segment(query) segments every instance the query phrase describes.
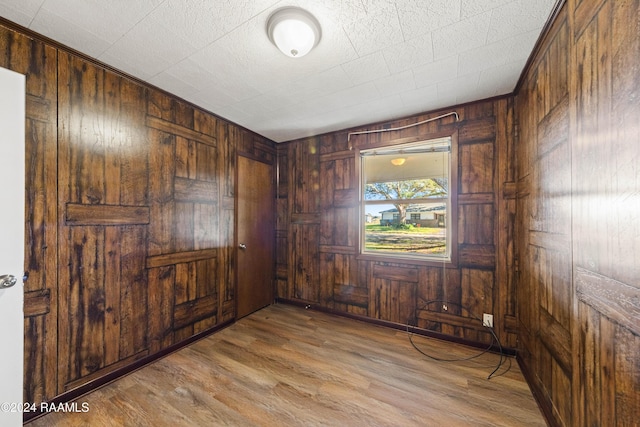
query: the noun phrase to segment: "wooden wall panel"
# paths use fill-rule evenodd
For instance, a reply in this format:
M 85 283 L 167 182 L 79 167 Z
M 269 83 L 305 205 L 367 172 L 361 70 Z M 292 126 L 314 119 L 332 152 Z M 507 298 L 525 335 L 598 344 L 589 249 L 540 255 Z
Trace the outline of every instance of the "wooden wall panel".
M 0 24 L 0 66 L 26 75 L 26 114 L 25 145 L 26 149 L 25 204 L 25 268 L 30 278 L 24 283 L 25 337 L 24 360 L 25 372 L 31 373 L 24 381 L 24 402 L 39 402 L 56 393 L 57 387 L 56 369 L 57 325 L 57 272 L 56 248 L 57 240 L 57 196 L 55 186 L 57 180 L 56 153 L 57 83 L 55 78 L 56 72 L 57 51 L 47 44 L 11 30 Z
M 494 146 L 495 134 L 491 134 L 489 142 L 483 143 L 467 144 L 460 144 L 460 193 L 464 194 L 471 193 L 475 194 L 480 193 L 492 193 L 494 188 L 493 178 L 494 176 L 494 165 L 495 157 L 493 152 Z
M 176 103 L 164 95 L 152 93 L 146 106 L 147 114 L 144 122 L 154 130 L 150 132 L 152 145 L 158 144 L 161 155 L 154 157 L 154 162 L 168 162 L 169 165 L 154 163 L 155 168 L 169 172 L 165 185 L 152 186 L 150 192 L 151 210 L 162 217 L 165 212 L 173 218 L 171 224 L 163 225 L 162 220 L 152 223 L 150 229 L 155 241 L 165 242 L 164 248 L 150 245 L 146 262 L 148 267 L 161 270 L 149 277 L 149 286 L 162 289 L 161 295 L 168 300 L 154 300 L 160 311 L 168 311 L 170 321 L 155 332 L 160 346 L 181 341 L 198 332 L 203 327 L 200 323 L 208 319 L 212 326 L 218 322 L 219 296 L 218 256 L 219 230 L 219 211 L 221 204 L 218 181 L 221 174 L 218 169 L 216 128 L 206 122 L 196 121 L 196 110 L 182 103 Z M 155 311 L 152 305 L 149 310 Z
M 574 281 L 577 310 L 574 344 L 585 352 L 575 352 L 574 361 L 576 368 L 573 378 L 583 380 L 573 386 L 582 399 L 575 399 L 573 409 L 578 422 L 590 424 L 605 424 L 615 420 L 615 425 L 633 425 L 640 417 L 640 402 L 637 392 L 640 388 L 640 363 L 628 357 L 635 353 L 627 344 L 637 345 L 640 284 L 640 244 L 640 198 L 638 192 L 640 152 L 638 148 L 640 109 L 634 94 L 640 93 L 640 83 L 634 70 L 640 69 L 640 35 L 638 31 L 640 3 L 636 1 L 621 2 L 605 1 L 600 7 L 587 13 L 579 6 L 575 9 L 574 55 L 575 67 L 585 71 L 572 78 L 573 148 L 575 163 L 572 176 L 574 197 L 572 206 L 573 220 Z M 618 396 L 631 388 L 636 390 L 635 401 L 618 400 Z M 619 369 L 630 374 L 623 378 L 615 372 Z
M 347 137 L 347 130 L 278 145 L 279 180 L 278 185 L 278 297 L 405 325 L 419 311 L 418 325 L 422 328 L 482 343 L 490 342 L 491 338 L 474 316 L 482 317 L 483 312 L 494 313 L 497 333 L 509 346 L 515 346 L 514 324 L 515 320 L 515 287 L 506 267 L 513 265 L 513 246 L 509 236 L 497 238 L 499 229 L 513 230 L 513 215 L 515 211 L 515 183 L 510 202 L 505 196 L 504 185 L 514 181 L 513 154 L 513 102 L 506 98 L 451 108 L 459 113 L 460 121 L 456 123 L 453 117 L 393 132 L 374 133 Z M 456 130 L 460 145 L 455 155 L 459 172 L 458 195 L 458 222 L 455 226 L 459 264 L 442 274 L 443 267 L 390 260 L 371 260 L 359 256 L 359 166 L 353 148 L 363 149 L 384 142 L 416 140 Z M 446 110 L 352 130 L 356 131 L 405 126 L 450 111 Z M 444 299 L 451 302 L 450 311 L 443 313 L 440 305 L 425 302 Z M 472 315 L 459 309 L 460 305 L 471 305 Z M 510 332 L 506 326 L 508 317 L 511 323 Z M 498 215 L 505 222 L 498 225 Z M 501 258 L 499 271 L 497 258 Z
M 235 318 L 235 165 L 238 149 L 274 166 L 276 155 L 274 143 L 159 91 L 112 72 L 86 58 L 81 58 L 59 46 L 51 46 L 21 29 L 0 19 L 0 65 L 27 75 L 27 174 L 25 270 L 30 274 L 25 286 L 25 401 L 37 404 L 91 383 L 193 336 Z
M 147 296 L 145 262 L 146 224 L 135 225 L 135 219 L 123 224 L 126 218 L 124 213 L 119 221 L 109 220 L 126 206 L 147 210 L 148 156 L 144 123 L 145 89 L 68 54 L 60 54 L 58 70 L 59 116 L 58 154 L 59 182 L 59 226 L 59 264 L 67 267 L 60 270 L 59 289 L 60 312 L 69 314 L 58 319 L 59 345 L 58 383 L 60 392 L 76 386 L 78 379 L 113 369 L 123 359 L 147 355 L 146 338 L 137 325 L 147 323 Z M 88 219 L 74 221 L 69 207 L 85 206 Z
M 555 401 L 572 402 L 571 388 L 556 386 L 569 383 L 571 376 L 571 262 L 570 237 L 571 182 L 570 167 L 571 151 L 568 134 L 569 125 L 568 102 L 569 95 L 567 82 L 569 54 L 563 46 L 569 39 L 567 16 L 563 12 L 557 19 L 542 47 L 540 56 L 534 61 L 530 70 L 530 77 L 518 93 L 516 114 L 519 128 L 517 175 L 518 199 L 516 214 L 518 224 L 516 228 L 516 250 L 519 268 L 518 299 L 518 319 L 521 332 L 520 345 L 522 360 L 535 374 L 535 385 L 545 391 L 542 395 L 554 422 L 564 423 L 568 408 L 553 405 Z
M 516 115 L 520 132 L 517 148 L 518 189 L 516 235 L 519 269 L 518 318 L 520 322 L 520 348 L 523 366 L 551 424 L 576 426 L 597 425 L 625 426 L 636 425 L 640 415 L 640 365 L 638 357 L 638 323 L 640 284 L 639 250 L 640 222 L 639 173 L 640 109 L 636 95 L 640 90 L 637 71 L 640 67 L 640 1 L 593 0 L 567 1 L 544 40 L 517 93 Z
M 278 149 L 277 154 L 276 211 L 276 282 L 275 297 L 281 297 L 287 295 L 294 295 L 293 290 L 293 283 L 289 280 L 290 251 L 289 242 L 291 241 L 290 232 L 291 214 L 288 194 L 289 196 L 290 154 L 290 150 L 284 150 Z

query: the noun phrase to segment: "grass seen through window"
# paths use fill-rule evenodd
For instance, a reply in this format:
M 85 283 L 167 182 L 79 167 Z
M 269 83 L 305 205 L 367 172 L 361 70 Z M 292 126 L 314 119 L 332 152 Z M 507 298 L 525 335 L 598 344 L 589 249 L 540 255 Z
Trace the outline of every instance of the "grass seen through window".
M 446 249 L 446 233 L 444 228 L 421 227 L 417 227 L 410 224 L 395 224 L 388 225 L 370 224 L 365 226 L 365 249 L 368 251 L 374 251 L 400 253 L 414 253 L 438 255 L 444 254 Z

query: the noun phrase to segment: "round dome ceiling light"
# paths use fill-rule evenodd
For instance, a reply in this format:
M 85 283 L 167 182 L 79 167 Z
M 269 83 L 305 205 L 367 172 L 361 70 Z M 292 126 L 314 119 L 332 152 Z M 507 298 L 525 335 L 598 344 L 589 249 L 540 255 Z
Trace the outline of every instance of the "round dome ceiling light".
M 310 52 L 319 42 L 321 35 L 320 25 L 313 15 L 302 9 L 295 7 L 286 7 L 276 10 L 269 18 L 267 24 L 267 30 L 269 38 L 284 54 L 290 57 L 299 58 Z

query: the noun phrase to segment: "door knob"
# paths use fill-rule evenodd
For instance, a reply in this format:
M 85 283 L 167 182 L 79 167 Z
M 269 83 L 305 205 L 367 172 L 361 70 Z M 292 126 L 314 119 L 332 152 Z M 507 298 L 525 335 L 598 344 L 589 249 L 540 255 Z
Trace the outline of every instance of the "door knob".
M 240 243 L 239 246 L 240 249 L 245 250 L 247 249 L 247 247 L 244 243 Z
M 0 276 L 0 289 L 4 288 L 8 288 L 14 286 L 17 282 L 17 280 L 15 276 L 11 275 L 4 275 Z

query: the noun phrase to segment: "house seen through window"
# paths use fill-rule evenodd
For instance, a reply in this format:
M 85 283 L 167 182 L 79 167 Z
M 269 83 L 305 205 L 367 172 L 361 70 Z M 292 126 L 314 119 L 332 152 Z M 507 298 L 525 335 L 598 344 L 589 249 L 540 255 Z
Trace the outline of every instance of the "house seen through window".
M 451 260 L 451 221 L 450 216 L 451 204 L 449 187 L 451 182 L 451 136 L 431 140 L 364 150 L 360 150 L 362 178 L 362 199 L 363 218 L 369 218 L 363 222 L 361 253 L 429 260 Z

